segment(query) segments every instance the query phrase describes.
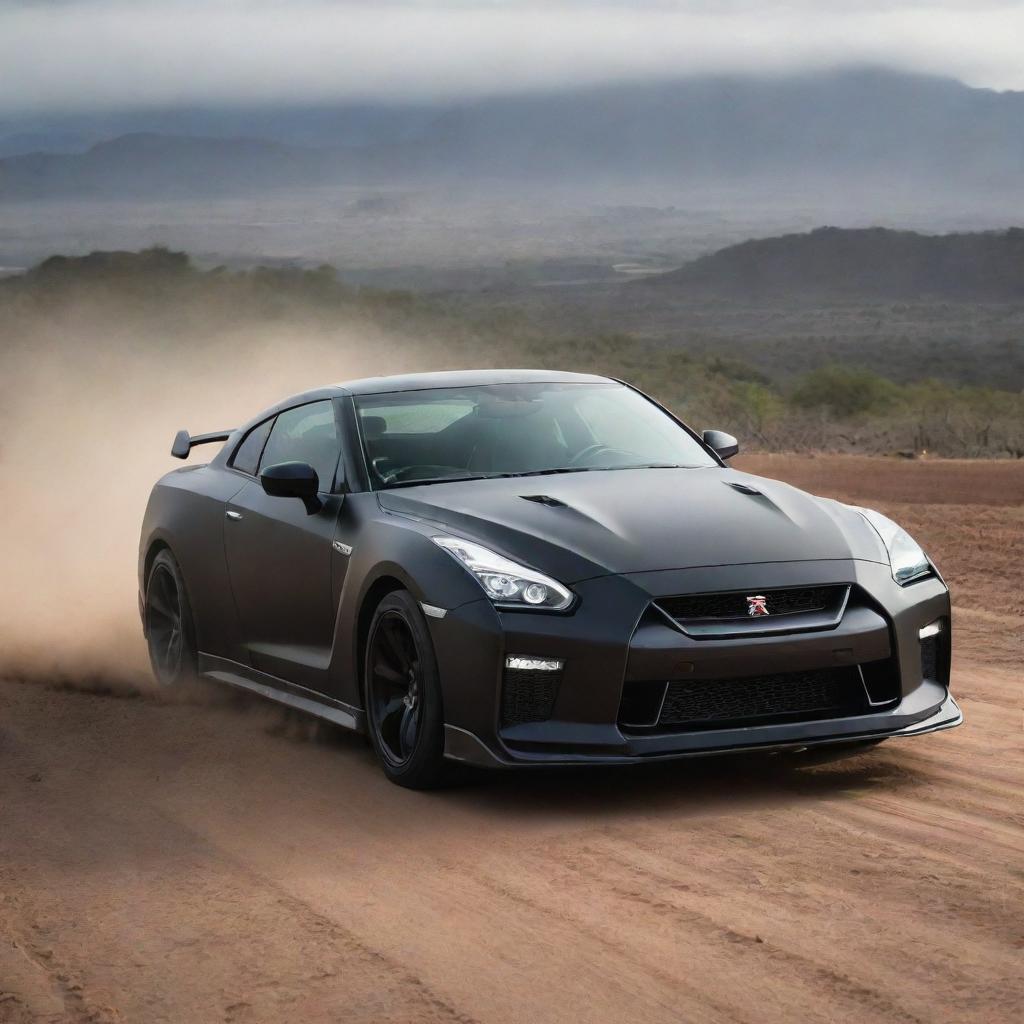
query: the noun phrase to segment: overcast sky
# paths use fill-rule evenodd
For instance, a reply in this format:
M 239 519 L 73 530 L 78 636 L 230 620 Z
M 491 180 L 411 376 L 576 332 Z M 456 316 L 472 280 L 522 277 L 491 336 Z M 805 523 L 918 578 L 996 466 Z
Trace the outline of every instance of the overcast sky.
M 975 85 L 1024 90 L 1024 4 L 978 0 L 723 0 L 450 0 L 436 3 L 413 0 L 0 0 L 0 112 L 11 114 L 210 104 L 464 97 L 565 84 L 709 72 L 788 71 L 866 63 L 954 76 Z

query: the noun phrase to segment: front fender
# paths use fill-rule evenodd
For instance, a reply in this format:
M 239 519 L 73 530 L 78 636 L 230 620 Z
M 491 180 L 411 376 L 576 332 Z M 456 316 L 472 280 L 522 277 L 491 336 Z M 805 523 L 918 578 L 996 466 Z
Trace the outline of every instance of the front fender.
M 449 554 L 435 544 L 431 538 L 440 532 L 436 526 L 422 521 L 387 513 L 379 514 L 361 525 L 358 544 L 353 546 L 339 602 L 330 675 L 332 695 L 354 706 L 363 706 L 360 690 L 361 660 L 361 627 L 365 626 L 365 616 L 372 611 L 367 602 L 376 605 L 375 595 L 394 583 L 409 591 L 418 602 L 448 611 L 482 598 L 483 592 L 478 582 Z

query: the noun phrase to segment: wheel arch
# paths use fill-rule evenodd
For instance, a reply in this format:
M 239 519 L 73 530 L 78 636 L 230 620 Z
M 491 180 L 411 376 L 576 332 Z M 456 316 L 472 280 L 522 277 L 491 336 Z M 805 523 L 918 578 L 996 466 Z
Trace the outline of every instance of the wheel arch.
M 406 591 L 421 607 L 424 603 L 447 609 L 455 608 L 481 596 L 480 586 L 458 562 L 430 540 L 432 530 L 419 524 L 400 519 L 369 524 L 348 565 L 338 607 L 332 663 L 332 683 L 340 699 L 357 707 L 365 707 L 364 659 L 370 622 L 378 604 L 387 594 L 399 590 Z M 427 619 L 428 630 L 433 640 L 439 619 Z
M 145 555 L 141 582 L 143 587 L 147 586 L 154 561 L 161 551 L 165 550 L 169 551 L 173 556 L 173 550 L 169 542 L 164 537 L 160 536 L 151 540 Z
M 410 591 L 408 583 L 397 576 L 386 572 L 375 579 L 368 587 L 362 598 L 357 616 L 355 641 L 356 673 L 359 696 L 364 708 L 366 703 L 365 657 L 370 628 L 374 613 L 382 600 L 389 594 L 398 591 Z
M 153 565 L 160 552 L 166 550 L 174 554 L 167 540 L 162 536 L 158 535 L 150 538 L 140 562 L 138 602 L 143 634 L 144 637 L 148 637 L 147 619 L 145 610 L 146 594 Z

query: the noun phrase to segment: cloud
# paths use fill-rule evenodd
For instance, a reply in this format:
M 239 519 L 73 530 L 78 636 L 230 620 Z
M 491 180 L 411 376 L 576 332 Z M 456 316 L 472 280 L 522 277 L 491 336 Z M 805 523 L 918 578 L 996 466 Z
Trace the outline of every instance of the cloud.
M 440 3 L 399 0 L 330 3 L 325 0 L 70 0 L 45 2 L 0 3 L 0 110 L 8 114 L 158 107 L 195 104 L 301 103 L 355 99 L 425 100 L 514 92 L 571 84 L 716 72 L 780 72 L 864 63 L 949 75 L 994 88 L 1024 88 L 1024 70 L 1019 43 L 1024 37 L 1024 3 L 855 0 L 833 2 L 617 0 L 450 0 Z

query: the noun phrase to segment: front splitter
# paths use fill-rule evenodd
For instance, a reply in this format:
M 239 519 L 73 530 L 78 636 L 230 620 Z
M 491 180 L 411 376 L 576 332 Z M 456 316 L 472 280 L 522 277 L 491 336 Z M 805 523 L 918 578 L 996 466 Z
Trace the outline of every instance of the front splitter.
M 962 724 L 965 716 L 953 696 L 949 694 L 933 714 L 923 720 L 895 730 L 860 731 L 817 738 L 807 736 L 782 742 L 769 740 L 763 741 L 642 755 L 556 753 L 516 752 L 515 756 L 494 750 L 473 733 L 456 726 L 445 725 L 445 756 L 451 760 L 487 768 L 524 768 L 535 767 L 640 764 L 694 757 L 705 757 L 726 754 L 782 751 L 914 736 L 954 728 Z

